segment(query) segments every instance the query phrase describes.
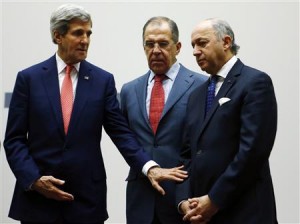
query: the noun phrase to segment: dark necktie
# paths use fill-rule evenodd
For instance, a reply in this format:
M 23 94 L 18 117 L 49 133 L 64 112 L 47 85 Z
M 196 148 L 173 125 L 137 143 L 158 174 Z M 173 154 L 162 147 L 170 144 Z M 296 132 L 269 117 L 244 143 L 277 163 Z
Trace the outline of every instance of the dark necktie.
M 66 67 L 65 74 L 66 72 L 65 77 L 62 84 L 61 94 L 61 98 L 62 112 L 63 116 L 64 128 L 65 134 L 67 134 L 69 124 L 71 116 L 73 105 L 73 90 L 71 77 L 70 75 L 73 68 L 73 66 L 67 65 Z
M 215 92 L 216 84 L 218 80 L 218 77 L 220 76 L 215 75 L 211 76 L 209 85 L 208 86 L 207 92 L 206 107 L 206 115 L 210 109 L 212 105 L 212 103 L 215 97 Z
M 162 83 L 166 76 L 164 75 L 155 75 L 154 80 L 154 85 L 152 89 L 150 103 L 149 115 L 149 119 L 152 129 L 155 135 L 158 125 L 164 106 L 165 96 L 163 87 Z

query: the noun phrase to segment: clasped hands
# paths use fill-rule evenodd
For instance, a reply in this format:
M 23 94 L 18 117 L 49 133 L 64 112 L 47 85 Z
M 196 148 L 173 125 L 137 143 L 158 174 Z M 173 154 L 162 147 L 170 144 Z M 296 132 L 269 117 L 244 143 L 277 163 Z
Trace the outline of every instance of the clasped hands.
M 204 195 L 204 196 L 192 198 L 182 202 L 180 205 L 180 209 L 181 211 L 184 215 L 183 220 L 186 221 L 190 221 L 191 224 L 205 224 L 209 222 L 209 221 L 212 217 L 218 211 L 218 207 L 211 201 L 208 195 Z
M 34 182 L 31 188 L 46 197 L 49 198 L 60 201 L 71 201 L 75 199 L 73 195 L 62 190 L 58 187 L 64 185 L 65 181 L 56 178 L 52 176 L 41 176 L 38 180 Z M 159 182 L 165 180 L 169 180 L 176 181 L 180 182 L 187 178 L 187 172 L 183 170 L 183 166 L 172 168 L 167 169 L 158 167 L 159 166 L 154 166 L 149 169 L 147 176 L 150 181 L 152 185 L 157 191 L 163 195 L 165 194 L 164 189 L 160 186 Z

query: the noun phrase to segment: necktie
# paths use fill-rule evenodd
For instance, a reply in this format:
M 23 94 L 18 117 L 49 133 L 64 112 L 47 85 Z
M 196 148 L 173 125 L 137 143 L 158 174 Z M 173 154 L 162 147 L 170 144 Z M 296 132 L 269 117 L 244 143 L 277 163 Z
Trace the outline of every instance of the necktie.
M 67 65 L 65 71 L 65 77 L 62 84 L 61 95 L 61 101 L 63 118 L 64 128 L 65 134 L 67 134 L 69 124 L 71 116 L 73 105 L 73 90 L 71 77 L 70 75 L 73 68 L 73 66 Z
M 212 103 L 215 97 L 215 92 L 216 84 L 218 80 L 218 76 L 216 75 L 212 75 L 214 76 L 211 76 L 209 85 L 208 86 L 207 92 L 206 107 L 206 115 L 210 109 L 212 105 Z
M 150 103 L 150 107 L 149 118 L 152 129 L 155 135 L 158 125 L 161 116 L 162 110 L 163 112 L 165 98 L 164 91 L 162 83 L 166 76 L 164 75 L 155 75 L 154 80 L 154 85 L 152 89 Z

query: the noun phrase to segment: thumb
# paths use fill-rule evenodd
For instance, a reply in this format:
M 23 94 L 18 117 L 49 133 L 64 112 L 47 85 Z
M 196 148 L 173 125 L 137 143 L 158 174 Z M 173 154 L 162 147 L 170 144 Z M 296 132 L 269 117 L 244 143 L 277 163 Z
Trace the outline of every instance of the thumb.
M 153 181 L 152 184 L 152 185 L 161 195 L 165 195 L 165 191 L 164 190 L 159 184 L 157 181 Z

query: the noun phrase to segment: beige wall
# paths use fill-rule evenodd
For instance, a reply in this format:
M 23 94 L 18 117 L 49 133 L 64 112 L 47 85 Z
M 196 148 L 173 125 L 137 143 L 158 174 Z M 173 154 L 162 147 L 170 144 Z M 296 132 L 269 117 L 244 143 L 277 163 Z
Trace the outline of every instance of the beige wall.
M 228 21 L 235 31 L 237 42 L 241 47 L 238 57 L 246 64 L 265 71 L 272 77 L 275 87 L 279 108 L 279 118 L 277 138 L 271 157 L 271 171 L 273 176 L 278 212 L 279 223 L 299 223 L 299 5 L 298 1 L 281 2 L 261 1 L 162 1 L 99 1 L 73 1 L 85 7 L 92 15 L 94 24 L 93 29 L 92 41 L 89 52 L 88 60 L 93 63 L 113 73 L 115 77 L 118 91 L 125 82 L 131 80 L 147 71 L 147 65 L 142 46 L 142 27 L 147 19 L 153 16 L 160 15 L 168 16 L 176 21 L 179 27 L 182 46 L 179 61 L 193 70 L 200 71 L 192 55 L 192 49 L 190 45 L 190 34 L 192 29 L 199 20 L 210 17 L 221 17 Z M 22 69 L 54 55 L 56 47 L 51 41 L 49 29 L 49 20 L 51 12 L 65 1 L 6 1 L 0 2 L 1 17 L 0 54 L 0 88 L 1 93 L 0 98 L 1 111 L 0 121 L 2 125 L 0 138 L 2 143 L 5 128 L 8 110 L 3 108 L 3 100 L 4 92 L 11 92 L 14 84 L 17 72 Z M 105 134 L 102 145 L 108 176 L 108 209 L 110 217 L 107 223 L 125 223 L 125 180 L 128 170 L 128 166 Z M 7 216 L 14 183 L 14 178 L 6 163 L 3 147 L 0 153 L 0 223 L 14 223 Z

